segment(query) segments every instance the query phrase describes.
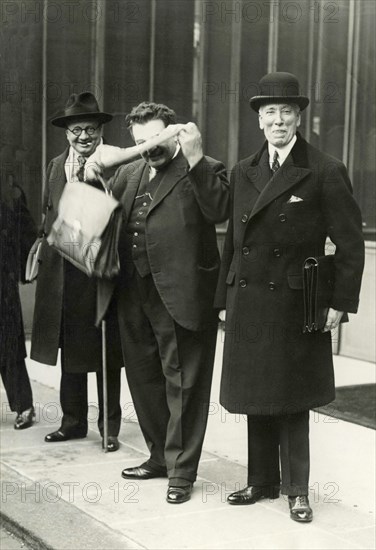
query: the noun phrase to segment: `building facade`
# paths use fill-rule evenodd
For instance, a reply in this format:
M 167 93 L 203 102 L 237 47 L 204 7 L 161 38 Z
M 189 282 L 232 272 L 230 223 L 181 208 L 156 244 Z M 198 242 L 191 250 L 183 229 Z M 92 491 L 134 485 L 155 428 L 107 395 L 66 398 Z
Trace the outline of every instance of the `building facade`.
M 371 0 L 60 0 L 24 0 L 1 3 L 2 44 L 1 151 L 2 177 L 14 177 L 23 185 L 35 218 L 40 219 L 43 176 L 48 160 L 60 152 L 66 144 L 64 133 L 48 123 L 72 92 L 93 91 L 106 111 L 114 114 L 114 121 L 105 128 L 105 137 L 109 143 L 126 146 L 131 142 L 124 123 L 124 115 L 142 99 L 163 102 L 175 109 L 181 122 L 194 120 L 202 130 L 205 152 L 224 161 L 229 169 L 240 159 L 254 152 L 262 143 L 263 135 L 257 128 L 257 117 L 249 107 L 248 99 L 257 92 L 257 82 L 266 72 L 278 70 L 296 73 L 311 102 L 303 117 L 301 130 L 305 138 L 321 149 L 343 160 L 348 168 L 357 200 L 361 207 L 366 245 L 366 265 L 359 312 L 348 324 L 342 326 L 336 340 L 336 353 L 365 360 L 375 359 L 375 149 L 375 2 Z M 219 226 L 218 233 L 220 242 L 225 228 Z

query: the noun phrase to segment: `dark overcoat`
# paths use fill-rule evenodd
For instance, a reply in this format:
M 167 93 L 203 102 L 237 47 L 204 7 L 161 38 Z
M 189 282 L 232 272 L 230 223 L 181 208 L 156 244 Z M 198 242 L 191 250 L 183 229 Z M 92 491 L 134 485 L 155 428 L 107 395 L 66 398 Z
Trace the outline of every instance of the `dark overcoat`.
M 188 171 L 187 162 L 181 152 L 166 168 L 155 195 L 146 218 L 145 234 L 148 258 L 155 285 L 166 308 L 174 320 L 181 326 L 192 331 L 204 330 L 217 319 L 213 306 L 214 295 L 218 278 L 220 260 L 217 246 L 215 224 L 227 220 L 229 212 L 229 187 L 225 169 L 222 163 L 205 156 L 193 169 Z M 143 159 L 119 168 L 111 182 L 114 196 L 120 200 L 124 210 L 124 224 L 129 218 L 133 204 L 141 179 L 148 176 L 149 168 Z M 113 281 L 100 281 L 101 297 L 98 310 L 100 318 L 105 310 L 115 288 Z
M 336 310 L 355 313 L 357 309 L 364 258 L 364 248 L 360 211 L 352 195 L 351 185 L 344 165 L 336 159 L 320 152 L 299 136 L 287 159 L 272 178 L 270 169 L 267 144 L 256 154 L 238 163 L 234 168 L 231 179 L 232 206 L 216 298 L 216 306 L 226 309 L 226 329 L 220 399 L 222 405 L 231 412 L 254 415 L 261 414 L 273 415 L 301 411 L 326 404 L 335 398 L 331 341 L 331 334 L 318 332 L 303 334 L 303 312 L 302 267 L 305 258 L 324 254 L 327 237 L 335 244 L 335 284 L 331 305 Z
M 21 188 L 16 185 L 10 186 L 5 178 L 2 187 L 0 186 L 0 371 L 9 379 L 9 372 L 16 378 L 16 370 L 20 361 L 26 357 L 25 337 L 22 316 L 21 304 L 19 294 L 19 281 L 25 283 L 25 270 L 28 253 L 37 235 L 37 229 L 34 221 L 26 205 L 26 198 Z
M 67 372 L 86 372 L 97 371 L 102 368 L 102 336 L 101 329 L 95 326 L 97 293 L 97 279 L 89 277 L 65 260 L 50 246 L 45 238 L 42 244 L 40 263 L 38 273 L 32 335 L 31 358 L 43 364 L 56 365 L 59 346 L 63 348 L 64 367 Z M 52 160 L 47 169 L 43 206 L 45 216 L 43 232 L 45 237 L 49 234 L 51 227 L 57 216 L 58 204 L 66 182 L 64 165 L 70 149 L 66 149 L 64 153 Z M 107 352 L 108 368 L 121 368 L 123 364 L 117 319 L 115 309 L 110 307 L 107 317 Z

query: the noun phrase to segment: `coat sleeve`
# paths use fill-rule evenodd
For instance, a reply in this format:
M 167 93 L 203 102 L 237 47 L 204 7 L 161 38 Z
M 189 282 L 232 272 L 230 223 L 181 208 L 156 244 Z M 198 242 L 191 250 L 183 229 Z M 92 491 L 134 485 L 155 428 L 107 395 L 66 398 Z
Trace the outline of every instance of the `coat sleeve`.
M 37 228 L 33 218 L 27 206 L 25 194 L 24 195 L 23 190 L 19 200 L 19 204 L 18 206 L 19 216 L 20 260 L 20 278 L 21 282 L 25 283 L 25 272 L 28 255 L 31 248 L 37 236 Z
M 109 179 L 107 183 L 108 187 L 112 190 L 114 197 L 119 200 L 123 194 L 127 185 L 132 179 L 134 177 L 138 177 L 134 175 L 138 171 L 139 167 L 139 161 L 135 161 L 130 163 L 123 165 L 118 168 L 113 176 Z
M 223 164 L 207 157 L 203 157 L 200 162 L 188 171 L 188 176 L 192 184 L 196 199 L 203 215 L 208 223 L 222 223 L 228 218 L 230 205 L 229 186 L 226 174 L 226 170 Z
M 362 230 L 361 212 L 352 194 L 352 187 L 345 166 L 338 162 L 329 165 L 331 169 L 327 170 L 322 190 L 322 206 L 326 222 L 327 232 L 330 238 L 336 247 L 335 254 L 335 283 L 331 306 L 337 310 L 353 313 L 357 313 L 361 283 L 364 264 L 364 241 Z
M 234 178 L 232 173 L 231 177 L 230 192 L 230 216 L 227 229 L 224 246 L 222 254 L 221 263 L 217 287 L 214 302 L 214 307 L 222 310 L 226 308 L 227 280 L 234 254 L 234 250 L 233 209 Z

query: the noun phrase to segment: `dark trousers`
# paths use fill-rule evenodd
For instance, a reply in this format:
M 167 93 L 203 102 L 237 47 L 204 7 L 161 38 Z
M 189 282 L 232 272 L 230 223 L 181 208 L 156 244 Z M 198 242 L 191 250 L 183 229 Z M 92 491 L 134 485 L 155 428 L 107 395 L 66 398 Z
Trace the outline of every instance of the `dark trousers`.
M 259 486 L 279 486 L 282 478 L 281 493 L 292 496 L 308 495 L 309 471 L 310 466 L 309 457 L 309 411 L 304 411 L 299 413 L 279 416 L 248 416 L 248 485 Z
M 1 370 L 2 379 L 7 396 L 9 404 L 11 410 L 16 412 L 19 414 L 33 406 L 33 400 L 32 391 L 29 378 L 26 367 L 25 360 L 23 359 L 17 361 L 12 368 L 5 368 Z
M 128 382 L 141 429 L 150 453 L 147 465 L 157 471 L 163 473 L 167 471 L 168 477 L 182 480 L 195 481 L 206 428 L 216 341 L 217 324 L 214 318 L 206 330 L 195 332 L 187 330 L 175 323 L 163 303 L 155 286 L 151 275 L 142 278 L 135 272 L 130 282 L 119 286 L 118 293 L 119 324 Z
M 62 356 L 62 371 L 60 387 L 60 399 L 63 415 L 61 425 L 61 430 L 65 433 L 86 436 L 88 428 L 88 421 L 87 417 L 88 411 L 87 373 L 69 373 L 64 370 L 64 362 Z M 108 435 L 117 436 L 120 430 L 121 419 L 120 392 L 121 369 L 107 370 L 108 402 Z M 99 412 L 98 419 L 98 429 L 103 437 L 103 377 L 101 372 L 96 372 L 97 382 Z

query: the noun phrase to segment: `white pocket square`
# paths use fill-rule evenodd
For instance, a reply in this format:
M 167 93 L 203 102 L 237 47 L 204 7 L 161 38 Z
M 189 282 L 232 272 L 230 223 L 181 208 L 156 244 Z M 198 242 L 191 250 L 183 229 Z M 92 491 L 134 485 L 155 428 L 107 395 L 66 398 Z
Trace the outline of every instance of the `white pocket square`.
M 302 202 L 303 200 L 303 199 L 297 196 L 293 195 L 292 195 L 287 202 L 287 203 Z

